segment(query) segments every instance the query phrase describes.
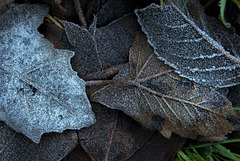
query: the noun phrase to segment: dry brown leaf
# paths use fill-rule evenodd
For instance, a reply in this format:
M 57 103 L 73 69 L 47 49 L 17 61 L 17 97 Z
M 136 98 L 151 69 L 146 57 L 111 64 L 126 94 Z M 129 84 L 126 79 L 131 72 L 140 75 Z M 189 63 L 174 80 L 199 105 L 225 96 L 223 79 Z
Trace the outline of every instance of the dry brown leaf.
M 81 145 L 89 155 L 92 160 L 134 160 L 139 160 L 139 158 L 149 158 L 149 160 L 170 160 L 170 158 L 173 158 L 176 153 L 185 143 L 186 139 L 182 138 L 178 136 L 174 136 L 169 139 L 167 139 L 158 133 L 158 135 L 154 135 L 154 132 L 150 130 L 145 128 L 137 123 L 131 118 L 127 116 L 122 112 L 117 110 L 113 110 L 108 108 L 100 104 L 94 103 L 92 105 L 94 112 L 96 116 L 96 124 L 88 128 L 80 130 L 78 134 Z M 81 150 L 79 148 L 79 153 Z M 156 151 L 158 152 L 156 156 Z
M 130 156 L 141 147 L 152 134 L 153 132 L 145 128 L 138 124 L 133 120 L 121 112 L 117 110 L 112 110 L 107 108 L 102 105 L 93 102 L 92 106 L 94 112 L 96 116 L 96 124 L 88 128 L 79 131 L 78 135 L 81 145 L 93 160 L 124 160 Z M 179 145 L 179 149 L 180 147 L 183 145 Z
M 213 137 L 222 136 L 234 130 L 233 121 L 237 116 L 231 107 L 231 103 L 222 95 L 214 89 L 197 84 L 180 77 L 172 71 L 174 70 L 166 65 L 155 56 L 153 50 L 147 42 L 145 35 L 141 33 L 136 36 L 132 49 L 130 51 L 130 63 L 115 77 L 116 83 L 106 86 L 92 95 L 92 100 L 103 104 L 113 109 L 119 109 L 123 111 L 145 126 L 150 128 L 159 130 L 164 136 L 169 138 L 172 132 L 179 134 L 180 136 L 195 139 L 199 136 Z

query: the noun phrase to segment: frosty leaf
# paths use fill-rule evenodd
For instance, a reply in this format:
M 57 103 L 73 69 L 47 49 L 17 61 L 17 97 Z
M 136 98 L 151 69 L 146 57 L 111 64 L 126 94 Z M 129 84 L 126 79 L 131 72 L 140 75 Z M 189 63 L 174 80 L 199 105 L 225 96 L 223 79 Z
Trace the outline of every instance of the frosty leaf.
M 64 28 L 65 28 L 68 39 L 71 45 L 74 47 L 75 55 L 71 60 L 71 64 L 72 64 L 74 70 L 77 71 L 80 77 L 87 74 L 98 71 L 102 69 L 101 62 L 98 55 L 97 50 L 96 43 L 92 35 L 85 28 L 73 23 L 65 21 L 63 21 Z
M 150 128 L 159 130 L 164 136 L 169 138 L 172 132 L 176 133 L 183 137 L 195 139 L 199 136 L 211 136 L 215 137 L 224 135 L 235 129 L 233 122 L 237 117 L 234 111 L 232 110 L 230 102 L 222 95 L 212 88 L 208 88 L 182 78 L 173 72 L 173 69 L 164 64 L 162 61 L 158 60 L 152 48 L 148 45 L 146 37 L 142 34 L 136 35 L 136 37 L 131 50 L 130 51 L 130 63 L 115 77 L 116 83 L 106 86 L 92 95 L 92 100 L 99 102 L 113 109 L 119 109 L 123 111 L 145 126 Z
M 122 17 L 116 20 L 115 20 L 106 26 L 97 29 L 96 32 L 95 38 L 97 43 L 97 47 L 101 61 L 103 65 L 103 69 L 109 68 L 109 67 L 127 62 L 128 60 L 129 52 L 128 54 L 129 49 L 131 46 L 139 26 L 137 22 L 136 17 L 134 14 L 130 14 Z
M 45 40 L 42 35 L 38 33 L 37 29 L 48 10 L 46 6 L 40 5 L 34 5 L 24 4 L 22 5 L 16 5 L 12 7 L 0 17 L 0 78 L 1 82 L 0 93 L 0 119 L 16 131 L 22 133 L 37 143 L 39 142 L 42 134 L 49 132 L 61 132 L 66 129 L 80 129 L 83 127 L 89 126 L 94 123 L 95 119 L 85 92 L 85 82 L 78 77 L 71 67 L 69 63 L 73 53 L 66 50 L 60 50 L 54 49 L 52 44 Z
M 112 22 L 106 26 L 99 28 L 95 28 L 96 18 L 93 23 L 88 30 L 76 24 L 70 22 L 64 21 L 63 24 L 70 43 L 74 48 L 76 54 L 71 61 L 74 71 L 75 69 L 82 78 L 85 75 L 94 72 L 101 71 L 101 69 L 105 69 L 110 67 L 114 65 L 125 63 L 128 61 L 128 51 L 133 41 L 135 34 L 139 27 L 134 14 L 129 14 Z
M 27 161 L 34 160 L 60 160 L 64 157 L 77 146 L 78 142 L 77 132 L 73 131 L 65 131 L 61 134 L 57 133 L 53 133 L 47 134 L 43 136 L 40 143 L 38 144 L 33 143 L 30 139 L 23 135 L 24 134 L 17 133 L 11 129 L 6 125 L 2 122 L 0 122 L 0 146 L 0 160 L 4 161 L 7 160 L 23 160 Z
M 7 7 L 6 6 L 2 7 L 4 6 L 0 6 L 0 16 L 5 12 L 7 11 Z
M 154 49 L 156 55 L 167 64 L 176 69 L 175 72 L 179 73 L 182 76 L 201 84 L 216 87 L 223 87 L 232 86 L 240 83 L 240 59 L 239 57 L 240 39 L 236 34 L 232 34 L 224 30 L 217 29 L 219 26 L 221 29 L 221 25 L 217 25 L 218 23 L 207 17 L 205 15 L 198 1 L 188 1 L 188 7 L 183 10 L 178 9 L 183 5 L 182 0 L 177 0 L 178 6 L 177 6 L 171 2 L 164 4 L 163 9 L 160 5 L 153 4 L 143 9 L 135 10 L 139 22 L 144 32 L 147 36 L 150 44 Z M 213 27 L 208 24 L 214 24 Z

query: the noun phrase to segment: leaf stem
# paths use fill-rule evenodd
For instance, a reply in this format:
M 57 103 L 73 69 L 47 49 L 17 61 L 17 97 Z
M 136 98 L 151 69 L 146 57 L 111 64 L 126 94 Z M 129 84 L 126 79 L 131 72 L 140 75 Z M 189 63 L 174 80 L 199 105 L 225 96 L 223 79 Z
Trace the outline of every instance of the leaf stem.
M 80 77 L 86 81 L 87 80 L 98 80 L 105 79 L 112 76 L 116 75 L 124 66 L 126 64 L 118 64 L 120 65 L 112 66 L 112 67 L 102 71 L 88 74 L 84 76 L 82 76 Z
M 136 84 L 139 84 L 135 81 L 131 80 L 124 80 L 118 79 L 120 80 L 98 80 L 86 81 L 86 86 L 97 86 L 102 85 L 115 84 L 124 85 L 128 86 L 126 85 L 130 86 L 128 85 L 139 86 Z
M 79 19 L 80 21 L 83 26 L 83 27 L 87 28 L 87 23 L 86 22 L 85 17 L 81 8 L 81 5 L 79 0 L 73 0 L 75 8 L 79 17 Z

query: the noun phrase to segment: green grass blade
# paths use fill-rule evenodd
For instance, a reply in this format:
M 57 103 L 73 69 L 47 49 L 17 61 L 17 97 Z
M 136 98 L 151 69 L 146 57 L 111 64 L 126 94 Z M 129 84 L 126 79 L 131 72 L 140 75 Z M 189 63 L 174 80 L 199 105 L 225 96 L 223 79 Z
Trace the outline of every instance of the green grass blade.
M 191 161 L 191 160 L 183 151 L 179 150 L 178 153 L 179 157 L 180 155 L 179 159 L 181 161 L 182 161 L 182 159 L 183 158 L 185 161 Z M 180 157 L 183 157 L 181 159 L 180 158 Z
M 193 152 L 189 150 L 185 150 L 186 153 L 189 158 L 194 161 L 205 161 L 203 157 L 199 154 L 194 151 Z
M 215 152 L 220 154 L 225 157 L 226 157 L 235 161 L 239 161 L 240 159 L 239 157 L 238 157 L 228 149 L 223 146 L 219 144 L 214 146 L 216 149 L 216 151 Z
M 221 20 L 225 27 L 229 28 L 230 26 L 226 23 L 224 15 L 225 8 L 226 4 L 226 0 L 221 0 L 220 3 L 221 4 L 220 9 L 220 14 Z
M 216 161 L 230 161 L 218 155 L 213 153 L 213 156 Z
M 201 148 L 210 146 L 214 145 L 223 144 L 236 142 L 240 142 L 240 138 L 236 139 L 231 139 L 225 140 L 221 142 L 215 143 L 204 143 L 196 145 L 192 145 L 192 147 L 189 147 L 183 148 L 183 150 L 190 149 L 193 147 L 196 148 Z
M 234 110 L 240 110 L 240 107 L 233 107 Z
M 184 6 L 185 7 L 189 0 L 185 0 L 183 5 L 180 10 L 183 10 Z
M 222 141 L 218 143 L 215 144 L 224 144 L 229 143 L 240 142 L 240 138 L 236 138 L 238 139 L 230 139 Z
M 208 148 L 207 150 L 205 149 L 200 150 L 201 155 L 207 160 L 205 161 L 214 161 L 214 159 L 212 155 L 212 146 L 210 146 L 208 151 Z
M 240 4 L 237 0 L 233 0 L 233 1 L 237 6 L 240 10 Z

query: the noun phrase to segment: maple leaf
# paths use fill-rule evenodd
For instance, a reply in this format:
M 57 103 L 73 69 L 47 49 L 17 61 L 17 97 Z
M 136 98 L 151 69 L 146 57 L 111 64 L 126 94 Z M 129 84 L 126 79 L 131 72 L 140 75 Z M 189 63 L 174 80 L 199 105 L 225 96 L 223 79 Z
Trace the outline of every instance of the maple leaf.
M 0 18 L 0 78 L 1 82 L 0 93 L 0 120 L 4 121 L 9 126 L 16 131 L 22 133 L 37 143 L 39 142 L 42 134 L 49 132 L 61 132 L 67 129 L 80 129 L 83 127 L 89 126 L 95 122 L 94 115 L 91 110 L 91 106 L 85 92 L 85 82 L 77 76 L 76 72 L 73 71 L 70 64 L 70 59 L 73 55 L 72 51 L 54 49 L 52 44 L 44 38 L 37 30 L 48 10 L 47 6 L 34 4 L 36 5 L 22 4 L 24 5 L 12 5 Z
M 113 109 L 118 109 L 123 111 L 145 126 L 150 128 L 159 130 L 165 137 L 170 138 L 172 131 L 183 137 L 195 139 L 199 136 L 214 137 L 225 135 L 234 129 L 234 120 L 237 116 L 231 107 L 231 103 L 221 94 L 214 89 L 200 85 L 178 76 L 173 69 L 166 65 L 158 59 L 153 50 L 147 42 L 146 36 L 142 33 L 137 35 L 130 51 L 130 56 L 129 65 L 122 69 L 114 79 L 115 83 L 109 85 L 94 93 L 91 98 L 92 100 L 105 105 Z
M 153 47 L 156 55 L 167 64 L 175 69 L 175 72 L 181 74 L 179 75 L 204 85 L 216 87 L 226 87 L 236 85 L 240 83 L 240 49 L 239 36 L 228 31 L 225 30 L 221 24 L 206 16 L 198 0 L 189 1 L 184 9 L 180 9 L 185 1 L 179 0 L 174 3 L 170 1 L 168 2 L 162 7 L 156 4 L 152 4 L 143 9 L 135 10 L 138 20 L 143 32 L 147 35 L 149 44 Z

